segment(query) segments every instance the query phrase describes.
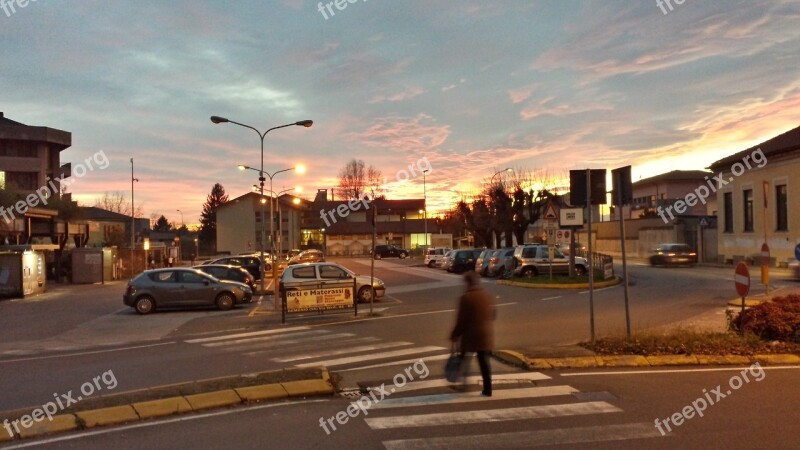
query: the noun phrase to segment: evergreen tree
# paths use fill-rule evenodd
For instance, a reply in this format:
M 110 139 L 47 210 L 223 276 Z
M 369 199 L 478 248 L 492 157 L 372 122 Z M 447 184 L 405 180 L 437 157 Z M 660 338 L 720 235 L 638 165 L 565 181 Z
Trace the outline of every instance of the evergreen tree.
M 168 232 L 173 228 L 164 215 L 161 215 L 157 220 L 153 228 L 153 231 L 162 232 Z
M 213 187 L 204 204 L 200 220 L 201 225 L 199 235 L 199 241 L 206 248 L 216 253 L 216 216 L 217 208 L 228 201 L 228 197 L 222 185 L 217 182 Z

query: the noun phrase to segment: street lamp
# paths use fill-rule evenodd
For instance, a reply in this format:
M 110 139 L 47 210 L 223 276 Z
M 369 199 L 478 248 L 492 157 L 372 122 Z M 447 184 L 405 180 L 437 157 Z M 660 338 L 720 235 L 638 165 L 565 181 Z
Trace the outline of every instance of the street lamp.
M 271 191 L 271 195 L 275 195 L 279 213 L 278 218 L 279 223 L 278 236 L 279 236 L 278 241 L 279 242 L 278 255 L 282 255 L 283 246 L 282 231 L 282 208 L 281 208 L 278 200 L 281 194 L 292 191 L 299 193 L 303 192 L 302 186 L 296 186 L 295 188 L 285 189 L 276 193 L 272 192 Z M 296 205 L 300 204 L 300 199 L 294 197 L 292 203 Z M 253 190 L 257 193 L 260 189 L 258 185 L 253 185 Z M 263 196 L 261 202 L 264 203 Z
M 305 173 L 305 166 L 299 163 L 296 167 L 279 170 L 270 174 L 261 170 L 245 165 L 238 165 L 239 170 L 252 170 L 259 173 L 259 190 L 262 197 L 261 246 L 261 260 L 264 261 L 264 243 L 265 239 L 264 218 L 264 202 L 263 202 L 265 175 L 270 178 L 270 187 L 268 191 L 270 193 L 270 253 L 273 257 L 273 264 L 278 260 L 274 257 L 275 253 L 274 238 L 274 210 L 272 197 L 274 193 L 273 186 L 273 180 L 274 176 L 280 173 L 295 170 L 299 173 Z M 277 284 L 275 267 L 273 265 L 273 289 L 275 301 L 277 306 L 278 297 L 276 292 Z M 262 264 L 261 287 L 262 292 L 264 292 L 264 267 Z
M 183 213 L 180 209 L 177 209 L 177 213 L 178 211 L 181 215 L 181 219 L 182 227 L 180 228 L 184 228 L 185 226 L 184 218 Z
M 424 241 L 425 245 L 423 252 L 427 249 L 428 244 L 427 227 L 427 207 L 426 184 L 426 175 L 429 170 L 423 170 L 423 189 L 424 193 L 423 210 L 424 232 L 425 237 Z
M 135 214 L 134 191 L 134 182 L 140 181 L 136 178 L 134 178 L 134 167 L 133 158 L 130 158 L 131 168 L 131 218 L 132 222 L 131 231 L 131 278 L 134 274 L 134 261 L 135 239 Z
M 498 171 L 492 175 L 490 182 L 490 184 L 494 185 L 493 184 L 494 177 L 501 173 L 508 172 L 513 172 L 513 169 L 511 168 L 505 168 L 505 169 Z
M 263 191 L 264 179 L 263 175 L 264 171 L 264 140 L 266 135 L 273 130 L 293 126 L 311 127 L 313 124 L 313 120 L 304 120 L 271 128 L 262 133 L 257 129 L 251 126 L 237 122 L 218 116 L 211 116 L 210 119 L 214 124 L 227 123 L 232 123 L 247 128 L 251 129 L 259 135 L 261 144 L 261 155 L 260 174 L 259 179 L 262 190 L 260 191 L 263 197 Z M 263 249 L 265 236 L 264 237 L 263 208 L 262 209 L 261 238 L 261 258 L 263 263 L 264 253 Z M 265 290 L 264 285 L 264 267 L 262 264 L 261 277 L 261 288 L 262 294 Z M 273 290 L 275 301 L 277 307 L 277 298 L 276 285 L 273 284 Z M 275 276 L 275 270 L 273 270 L 273 283 L 276 283 Z M 272 176 L 269 180 L 272 181 Z M 269 205 L 272 206 L 272 201 Z

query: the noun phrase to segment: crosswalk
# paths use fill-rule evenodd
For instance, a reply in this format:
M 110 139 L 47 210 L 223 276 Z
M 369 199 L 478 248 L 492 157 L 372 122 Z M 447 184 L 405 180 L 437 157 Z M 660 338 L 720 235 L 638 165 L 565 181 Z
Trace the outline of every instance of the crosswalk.
M 494 377 L 493 397 L 485 397 L 476 392 L 453 392 L 403 396 L 408 390 L 429 388 L 446 384 L 445 380 L 427 380 L 410 383 L 394 397 L 384 399 L 371 405 L 368 413 L 362 419 L 369 429 L 378 434 L 384 448 L 392 450 L 457 448 L 472 449 L 528 448 L 572 444 L 584 444 L 658 438 L 662 437 L 651 422 L 612 423 L 600 425 L 564 427 L 565 418 L 591 417 L 592 423 L 611 421 L 623 411 L 620 407 L 600 399 L 581 400 L 593 397 L 568 385 L 536 386 L 530 387 L 532 380 L 547 382 L 551 378 L 541 373 L 523 373 L 501 374 Z M 478 385 L 480 377 L 468 378 L 468 384 Z M 492 432 L 494 426 L 501 429 Z
M 186 344 L 192 344 L 219 351 L 240 353 L 246 356 L 265 358 L 277 363 L 293 365 L 298 368 L 324 366 L 338 370 L 353 370 L 379 367 L 383 365 L 402 364 L 408 361 L 413 362 L 423 357 L 427 360 L 440 360 L 449 356 L 449 350 L 440 346 L 419 346 L 405 340 L 389 341 L 369 336 L 357 336 L 352 333 L 341 333 L 304 326 L 299 326 L 275 330 L 268 330 L 185 340 Z

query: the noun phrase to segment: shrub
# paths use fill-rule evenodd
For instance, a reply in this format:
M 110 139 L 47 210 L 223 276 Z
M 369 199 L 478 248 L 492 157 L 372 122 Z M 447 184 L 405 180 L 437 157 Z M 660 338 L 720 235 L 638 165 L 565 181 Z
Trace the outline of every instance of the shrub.
M 766 340 L 775 340 L 789 342 L 800 342 L 800 295 L 793 294 L 774 298 L 770 302 L 766 302 L 739 313 L 731 322 L 731 328 L 741 333 L 750 332 Z

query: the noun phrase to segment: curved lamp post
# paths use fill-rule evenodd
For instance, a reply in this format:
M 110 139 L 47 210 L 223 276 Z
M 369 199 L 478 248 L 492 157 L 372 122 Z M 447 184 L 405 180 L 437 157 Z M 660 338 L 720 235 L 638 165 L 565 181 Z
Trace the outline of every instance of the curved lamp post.
M 304 120 L 271 128 L 262 133 L 257 129 L 251 126 L 230 120 L 226 118 L 218 116 L 211 116 L 210 119 L 214 124 L 227 123 L 232 123 L 247 128 L 251 129 L 256 132 L 259 136 L 261 144 L 261 159 L 259 180 L 262 189 L 261 193 L 263 197 L 263 188 L 265 179 L 263 175 L 264 173 L 264 140 L 266 135 L 271 131 L 276 129 L 294 126 L 310 127 L 314 124 L 312 120 Z M 261 239 L 261 249 L 260 256 L 263 263 L 264 257 L 264 247 L 265 233 L 263 217 L 263 206 L 262 208 Z M 262 264 L 261 277 L 261 290 L 263 294 L 265 290 L 264 283 L 264 268 Z M 277 286 L 273 284 L 273 289 L 276 306 L 278 297 L 276 290 Z M 273 283 L 275 283 L 275 272 L 273 269 Z M 272 202 L 270 201 L 271 212 L 272 210 Z M 272 182 L 272 176 L 269 181 Z M 278 173 L 277 171 L 273 176 Z

